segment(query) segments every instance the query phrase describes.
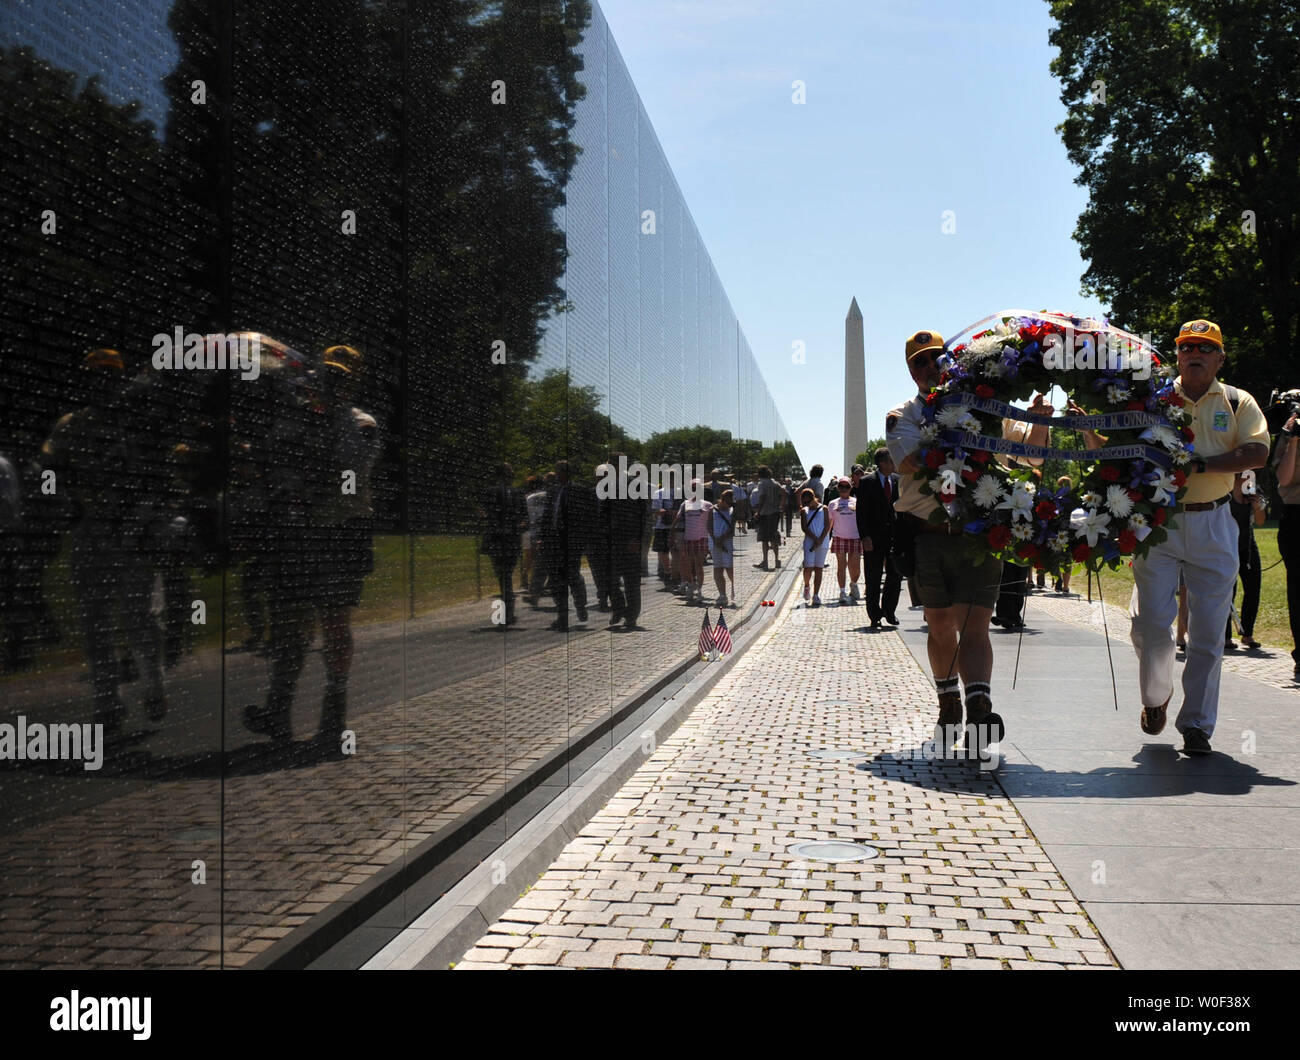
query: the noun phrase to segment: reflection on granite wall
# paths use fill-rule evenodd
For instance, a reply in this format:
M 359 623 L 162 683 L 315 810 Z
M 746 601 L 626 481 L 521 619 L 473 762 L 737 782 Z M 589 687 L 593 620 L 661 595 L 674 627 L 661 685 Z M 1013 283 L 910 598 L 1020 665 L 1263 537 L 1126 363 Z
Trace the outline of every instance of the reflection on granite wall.
M 693 653 L 702 613 L 673 584 L 691 578 L 693 549 L 671 528 L 682 486 L 667 499 L 597 495 L 597 467 L 607 460 L 720 467 L 735 487 L 734 587 L 703 568 L 708 603 L 725 590 L 730 616 L 766 589 L 742 498 L 760 463 L 783 477 L 798 460 L 598 7 L 585 2 L 389 0 L 15 0 L 0 11 L 0 812 L 0 967 L 217 967 L 306 962 L 359 921 L 397 930 L 428 904 L 414 880 L 484 856 L 573 778 L 575 753 L 600 751 L 624 702 Z

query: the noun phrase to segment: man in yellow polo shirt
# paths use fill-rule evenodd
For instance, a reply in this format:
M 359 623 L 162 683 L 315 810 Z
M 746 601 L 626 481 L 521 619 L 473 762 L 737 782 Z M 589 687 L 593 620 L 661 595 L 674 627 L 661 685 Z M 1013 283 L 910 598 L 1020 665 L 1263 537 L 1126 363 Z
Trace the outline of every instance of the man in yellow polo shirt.
M 1182 679 L 1184 698 L 1175 725 L 1184 738 L 1184 754 L 1207 755 L 1216 722 L 1225 625 L 1229 616 L 1238 564 L 1238 530 L 1228 503 L 1236 472 L 1262 467 L 1267 462 L 1269 438 L 1265 419 L 1255 399 L 1245 391 L 1221 383 L 1216 377 L 1225 360 L 1221 329 L 1210 321 L 1201 319 L 1183 323 L 1176 340 L 1179 375 L 1174 385 L 1191 417 L 1194 457 L 1187 467 L 1188 487 L 1177 522 L 1164 542 L 1133 563 L 1135 585 L 1131 602 L 1131 638 L 1139 657 L 1143 731 L 1153 736 L 1164 729 L 1168 704 L 1172 697 L 1175 647 L 1170 628 L 1177 615 L 1177 593 L 1180 568 L 1188 590 L 1188 631 L 1186 661 Z

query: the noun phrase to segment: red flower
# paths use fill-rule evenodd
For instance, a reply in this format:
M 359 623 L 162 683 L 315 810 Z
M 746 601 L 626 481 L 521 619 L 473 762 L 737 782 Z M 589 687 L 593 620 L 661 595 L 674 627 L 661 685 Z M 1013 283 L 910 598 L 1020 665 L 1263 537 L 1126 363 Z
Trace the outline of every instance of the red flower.
M 1179 407 L 1183 407 L 1185 402 L 1182 396 L 1172 392 L 1165 400 L 1167 404 Z
M 1080 543 L 1072 550 L 1072 558 L 1076 561 L 1082 562 L 1087 560 L 1091 554 L 1091 548 L 1086 541 Z
M 969 453 L 969 459 L 975 463 L 981 465 L 986 464 L 990 457 L 989 451 L 977 450 Z
M 1121 553 L 1126 555 L 1130 554 L 1136 549 L 1137 541 L 1136 535 L 1131 529 L 1125 529 L 1118 535 L 1117 544 Z
M 1125 406 L 1125 411 L 1143 411 L 1145 408 L 1145 403 L 1140 400 L 1130 400 Z
M 1144 496 L 1141 490 L 1135 489 L 1129 489 L 1127 492 L 1129 499 L 1136 503 L 1142 501 Z
M 990 548 L 997 550 L 1003 548 L 1009 541 L 1011 537 L 1010 529 L 1004 525 L 995 525 L 988 533 L 987 538 Z
M 1189 443 L 1194 441 L 1195 436 L 1193 430 L 1189 427 L 1183 427 L 1181 430 L 1181 434 Z
M 1016 549 L 1016 555 L 1022 558 L 1031 558 L 1037 556 L 1039 552 L 1039 546 L 1032 542 L 1026 542 Z
M 977 395 L 982 398 L 992 398 L 995 392 L 993 388 L 987 384 L 982 383 L 977 386 L 975 391 Z
M 1038 518 L 1045 520 L 1050 519 L 1057 514 L 1057 509 L 1055 503 L 1045 500 L 1038 503 L 1035 508 L 1035 512 Z
M 1038 556 L 1033 563 L 1033 567 L 1037 570 L 1045 570 L 1047 566 L 1046 560 Z
M 1151 517 L 1151 523 L 1155 526 L 1162 526 L 1167 517 L 1168 509 L 1162 506 L 1155 510 Z
M 1116 482 L 1120 477 L 1120 470 L 1116 467 L 1112 465 L 1103 465 L 1100 469 L 1099 473 L 1101 478 L 1106 481 L 1112 483 Z
M 961 472 L 961 476 L 966 482 L 975 482 L 979 476 L 979 471 L 972 469 L 966 469 Z
M 1186 473 L 1181 469 L 1176 469 L 1171 476 L 1176 486 L 1182 488 L 1186 482 Z
M 944 453 L 940 450 L 936 448 L 928 450 L 924 459 L 926 467 L 932 470 L 936 470 L 944 461 Z

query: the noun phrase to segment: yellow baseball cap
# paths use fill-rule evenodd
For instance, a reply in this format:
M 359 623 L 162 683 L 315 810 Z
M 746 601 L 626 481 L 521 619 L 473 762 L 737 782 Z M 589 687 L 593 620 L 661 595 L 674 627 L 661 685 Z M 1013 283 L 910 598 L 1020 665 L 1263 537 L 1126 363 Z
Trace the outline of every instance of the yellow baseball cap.
M 909 362 L 915 354 L 926 350 L 943 348 L 943 337 L 936 331 L 921 330 L 916 332 L 907 339 L 905 347 L 905 357 Z
M 1217 324 L 1204 319 L 1199 319 L 1182 323 L 1174 345 L 1184 341 L 1201 340 L 1211 342 L 1222 350 L 1223 346 L 1221 331 Z
M 359 372 L 363 358 L 361 353 L 353 347 L 345 345 L 336 345 L 325 349 L 324 354 L 324 364 L 341 370 L 350 375 Z
M 124 372 L 124 361 L 119 351 L 109 348 L 97 348 L 89 351 L 84 358 L 82 363 L 84 368 L 105 368 L 122 373 Z

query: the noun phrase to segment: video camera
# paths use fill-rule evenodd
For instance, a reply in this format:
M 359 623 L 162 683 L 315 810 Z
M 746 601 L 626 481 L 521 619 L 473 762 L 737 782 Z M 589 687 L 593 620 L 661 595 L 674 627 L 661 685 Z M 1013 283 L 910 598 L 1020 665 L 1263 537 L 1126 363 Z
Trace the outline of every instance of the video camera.
M 1300 412 L 1300 389 L 1293 389 L 1282 391 L 1276 389 L 1271 392 L 1268 407 L 1263 411 L 1270 435 L 1279 433 L 1292 415 Z M 1294 430 L 1300 431 L 1300 424 Z

